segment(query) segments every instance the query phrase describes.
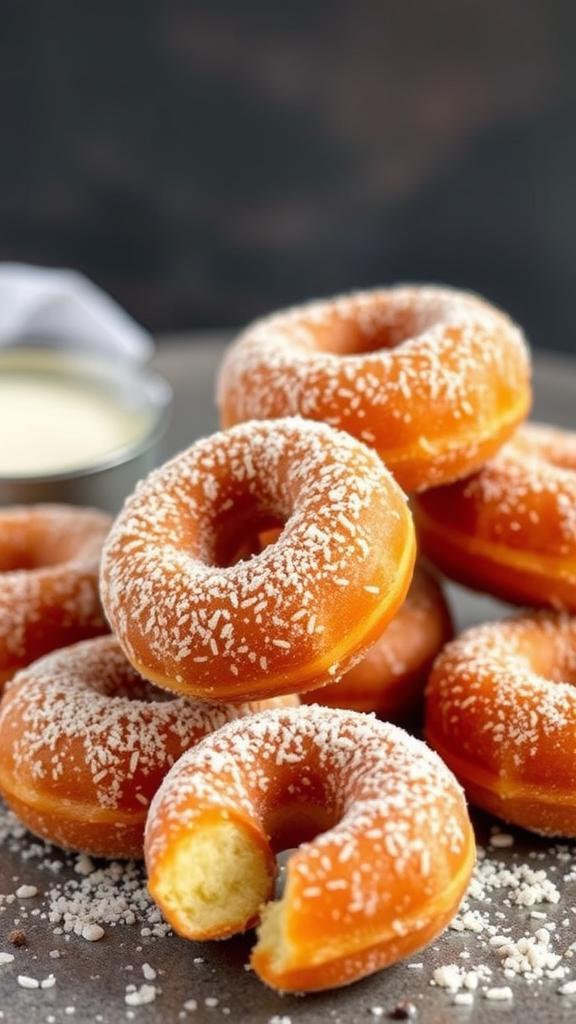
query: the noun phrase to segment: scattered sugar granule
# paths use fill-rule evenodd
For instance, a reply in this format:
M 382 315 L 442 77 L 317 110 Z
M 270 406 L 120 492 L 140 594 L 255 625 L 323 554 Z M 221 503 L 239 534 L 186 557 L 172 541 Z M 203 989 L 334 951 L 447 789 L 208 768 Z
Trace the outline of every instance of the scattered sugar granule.
M 460 991 L 454 994 L 454 1004 L 458 1005 L 469 1006 L 473 1005 L 474 1001 L 474 994 L 470 991 Z
M 77 856 L 74 866 L 75 873 L 82 876 L 88 876 L 94 872 L 95 868 L 94 862 L 88 854 L 82 853 Z
M 563 983 L 557 990 L 559 994 L 564 995 L 572 995 L 576 994 L 576 980 L 570 980 Z
M 81 937 L 87 941 L 93 942 L 94 941 L 98 941 L 104 937 L 105 931 L 103 927 L 95 923 L 87 923 L 82 928 L 81 933 Z
M 37 989 L 40 987 L 40 983 L 38 979 L 25 975 L 17 975 L 17 982 L 20 987 L 27 989 Z
M 489 840 L 490 846 L 496 849 L 501 849 L 513 847 L 515 842 L 514 836 L 508 833 L 502 833 L 498 832 L 491 835 Z
M 504 1001 L 513 999 L 513 990 L 508 986 L 504 986 L 500 987 L 494 987 L 486 989 L 484 993 L 486 999 L 496 1001 Z
M 30 899 L 38 895 L 38 888 L 33 885 L 28 885 L 22 884 L 15 892 L 15 896 L 19 899 Z
M 131 985 L 127 990 L 125 996 L 125 1004 L 132 1006 L 138 1006 L 151 1003 L 155 1000 L 157 993 L 156 987 L 150 984 L 144 983 L 138 989 Z
M 455 964 L 449 964 L 436 968 L 433 972 L 432 979 L 432 983 L 442 988 L 454 991 L 456 991 L 461 987 L 462 981 L 462 972 L 459 966 Z

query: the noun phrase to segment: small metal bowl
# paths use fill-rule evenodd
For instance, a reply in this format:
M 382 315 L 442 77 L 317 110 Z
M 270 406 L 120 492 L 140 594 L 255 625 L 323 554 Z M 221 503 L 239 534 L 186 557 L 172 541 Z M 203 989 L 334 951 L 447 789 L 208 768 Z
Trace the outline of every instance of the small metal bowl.
M 162 460 L 161 443 L 168 425 L 173 393 L 167 381 L 144 365 L 30 343 L 0 349 L 0 505 L 58 502 L 93 506 L 115 513 L 139 480 Z

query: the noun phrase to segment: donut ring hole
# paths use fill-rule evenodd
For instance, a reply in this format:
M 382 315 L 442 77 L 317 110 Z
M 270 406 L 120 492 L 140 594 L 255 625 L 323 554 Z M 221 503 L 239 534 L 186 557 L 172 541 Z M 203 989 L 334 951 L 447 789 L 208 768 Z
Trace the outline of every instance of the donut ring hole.
M 191 481 L 183 496 L 177 532 L 187 531 L 183 540 L 190 553 L 209 566 L 225 568 L 250 559 L 261 552 L 266 545 L 277 540 L 286 524 L 302 502 L 302 486 L 297 473 L 287 473 L 287 479 L 281 482 L 280 466 L 270 475 L 248 461 L 246 465 L 239 463 L 220 469 L 218 483 L 207 487 L 200 504 L 196 481 Z M 210 467 L 206 466 L 206 477 L 210 477 Z M 190 508 L 185 504 L 190 498 Z
M 94 525 L 90 524 L 84 529 L 79 523 L 75 529 L 68 514 L 61 522 L 42 520 L 42 508 L 37 514 L 32 509 L 24 525 L 18 521 L 15 514 L 13 522 L 7 520 L 3 522 L 0 540 L 0 573 L 24 571 L 55 567 L 63 563 L 83 557 L 82 545 L 85 545 L 86 555 L 91 556 L 94 545 L 88 531 L 90 527 L 94 531 Z
M 562 643 L 557 638 L 547 637 L 542 629 L 533 636 L 525 636 L 522 640 L 519 652 L 517 656 L 524 674 L 537 676 L 542 684 L 548 682 L 576 686 L 576 647 L 566 642 Z
M 456 342 L 460 332 L 446 323 L 446 317 L 450 312 L 445 301 L 431 299 L 418 309 L 413 302 L 410 306 L 397 297 L 392 298 L 382 295 L 371 307 L 363 305 L 360 296 L 355 302 L 353 298 L 345 304 L 334 303 L 330 319 L 303 315 L 298 331 L 294 334 L 294 325 L 289 319 L 283 327 L 293 344 L 299 334 L 304 347 L 341 357 L 363 355 L 396 348 L 408 342 L 417 341 L 420 336 L 442 325 L 445 338 Z M 456 309 L 451 312 L 459 314 L 460 310 Z
M 539 466 L 548 466 L 563 470 L 576 471 L 576 435 L 572 436 L 569 432 L 542 424 L 526 423 L 522 430 L 518 431 L 509 443 L 512 451 L 519 455 L 528 462 L 532 462 Z
M 416 325 L 414 317 L 407 313 L 402 316 L 396 315 L 383 325 L 375 325 L 370 323 L 360 324 L 353 319 L 337 318 L 331 326 L 310 323 L 304 325 L 304 331 L 309 330 L 314 338 L 314 346 L 317 351 L 334 354 L 341 357 L 372 353 L 384 349 L 395 348 L 414 337 L 416 331 L 420 333 L 421 325 Z
M 321 834 L 335 827 L 342 815 L 342 809 L 334 806 L 334 795 L 327 792 L 326 782 L 317 775 L 313 775 L 299 771 L 285 779 L 285 783 L 271 799 L 267 800 L 267 805 L 262 820 L 262 826 L 269 839 L 270 849 L 277 858 L 311 841 Z
M 270 513 L 261 513 L 248 509 L 240 513 L 236 505 L 231 515 L 223 517 L 221 521 L 214 522 L 211 527 L 213 535 L 212 546 L 208 563 L 216 567 L 226 568 L 248 560 L 258 555 L 268 544 L 276 542 L 281 534 L 285 524 Z

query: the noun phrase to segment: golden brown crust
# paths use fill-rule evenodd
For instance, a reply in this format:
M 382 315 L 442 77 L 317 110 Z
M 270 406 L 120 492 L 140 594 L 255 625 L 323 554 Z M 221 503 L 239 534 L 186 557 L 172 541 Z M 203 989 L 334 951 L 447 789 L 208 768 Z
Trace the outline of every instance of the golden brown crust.
M 309 991 L 349 984 L 415 951 L 442 931 L 458 908 L 470 878 L 475 854 L 474 835 L 459 785 L 441 760 L 426 745 L 395 726 L 357 712 L 303 705 L 299 708 L 265 712 L 221 728 L 180 759 L 165 779 L 152 804 L 146 826 L 145 851 L 150 891 L 174 928 L 188 938 L 222 937 L 251 926 L 261 916 L 262 902 L 273 895 L 276 851 L 298 847 L 287 860 L 284 895 L 265 908 L 251 965 L 267 984 L 283 991 Z
M 423 708 L 423 692 L 433 660 L 445 643 L 453 637 L 453 623 L 450 609 L 441 585 L 432 572 L 421 563 L 417 563 L 406 599 L 381 636 L 360 662 L 354 666 L 339 680 L 302 697 L 304 703 L 315 701 L 326 706 L 346 708 L 364 712 L 374 712 L 380 717 L 396 722 L 414 725 L 421 720 Z
M 6 802 L 31 831 L 62 847 L 113 858 L 141 858 L 144 824 L 150 801 L 166 772 L 180 755 L 207 733 L 230 721 L 263 709 L 267 702 L 216 707 L 168 695 L 138 676 L 126 660 L 114 636 L 103 636 L 53 652 L 21 671 L 7 686 L 0 707 L 0 792 Z
M 445 646 L 435 662 L 426 691 L 425 731 L 427 740 L 459 778 L 472 802 L 509 822 L 543 834 L 576 837 L 576 764 L 573 754 L 576 741 L 576 619 L 563 612 L 543 611 L 520 614 L 506 620 L 473 627 Z
M 103 552 L 101 597 L 113 629 L 130 661 L 144 676 L 171 690 L 215 702 L 251 699 L 314 689 L 342 672 L 372 644 L 403 601 L 411 578 L 415 555 L 414 528 L 405 496 L 375 453 L 349 435 L 323 424 L 296 418 L 246 423 L 201 440 L 150 475 L 128 500 L 115 523 Z M 262 531 L 281 526 L 280 537 L 253 557 L 237 559 L 246 541 L 257 541 Z
M 511 440 L 480 470 L 465 480 L 412 497 L 412 506 L 417 529 L 420 550 L 446 575 L 474 590 L 485 591 L 502 600 L 521 605 L 548 606 L 576 611 L 576 433 L 535 423 L 522 424 Z
M 476 295 L 445 287 L 408 285 L 345 294 L 277 312 L 248 326 L 229 347 L 221 364 L 217 386 L 217 398 L 223 427 L 250 419 L 300 414 L 344 429 L 375 448 L 406 492 L 418 491 L 465 476 L 489 458 L 527 416 L 531 402 L 531 371 L 528 349 L 520 329 L 502 312 Z
M 112 523 L 112 517 L 101 510 L 56 504 L 39 504 L 27 506 L 10 506 L 0 509 L 0 686 L 16 672 L 50 651 L 78 641 L 110 632 L 99 599 L 99 565 L 102 546 Z

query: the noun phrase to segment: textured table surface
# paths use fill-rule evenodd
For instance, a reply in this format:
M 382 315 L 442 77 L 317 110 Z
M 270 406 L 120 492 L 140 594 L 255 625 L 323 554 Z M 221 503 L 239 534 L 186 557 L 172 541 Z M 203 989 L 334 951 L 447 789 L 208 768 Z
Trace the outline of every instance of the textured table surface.
M 252 935 L 208 946 L 186 942 L 168 932 L 146 896 L 144 875 L 138 865 L 112 865 L 66 855 L 29 837 L 0 805 L 0 1024 L 110 1024 L 130 1020 L 153 1023 L 234 1021 L 238 1024 L 354 1024 L 409 1015 L 424 1024 L 482 1024 L 502 1017 L 525 1024 L 572 1022 L 576 1015 L 576 961 L 576 864 L 574 844 L 538 839 L 475 814 L 480 852 L 478 866 L 470 893 L 453 927 L 421 953 L 346 990 L 305 997 L 281 997 L 264 987 L 246 968 Z M 166 456 L 218 426 L 213 400 L 213 380 L 226 338 L 220 334 L 194 338 L 168 339 L 160 344 L 154 363 L 172 382 L 175 393 L 174 413 L 165 446 Z M 576 364 L 565 358 L 535 353 L 535 418 L 576 428 Z M 448 591 L 458 628 L 507 611 L 494 602 L 451 586 Z

